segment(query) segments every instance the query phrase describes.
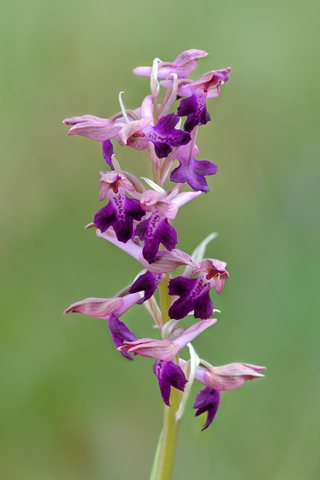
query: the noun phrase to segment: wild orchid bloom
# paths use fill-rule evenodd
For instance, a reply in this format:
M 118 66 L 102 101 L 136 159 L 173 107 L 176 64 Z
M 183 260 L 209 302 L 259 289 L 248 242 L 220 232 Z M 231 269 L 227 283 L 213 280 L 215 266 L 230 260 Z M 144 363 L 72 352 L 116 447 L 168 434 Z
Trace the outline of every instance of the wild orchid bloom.
M 108 321 L 108 325 L 111 336 L 117 348 L 122 345 L 124 341 L 132 341 L 136 340 L 135 334 L 122 322 L 118 318 L 136 303 L 138 302 L 140 298 L 139 294 L 135 293 L 122 297 L 116 297 L 108 299 L 104 299 L 91 297 L 79 302 L 73 304 L 63 313 L 82 313 L 89 316 L 103 319 Z M 132 356 L 126 352 L 121 352 L 123 356 L 130 360 L 134 360 Z
M 176 74 L 180 78 L 185 78 L 192 73 L 195 69 L 197 65 L 200 58 L 206 57 L 208 53 L 204 51 L 195 49 L 191 49 L 183 52 L 172 62 L 163 62 L 159 61 L 158 66 L 158 78 L 167 78 L 171 74 Z M 152 73 L 152 67 L 138 67 L 133 70 L 134 75 L 150 77 Z
M 192 82 L 181 86 L 178 90 L 178 94 L 183 97 L 187 97 L 182 100 L 178 108 L 178 116 L 188 116 L 183 129 L 190 133 L 196 125 L 204 125 L 210 120 L 210 116 L 206 108 L 206 99 L 215 98 L 220 95 L 220 86 L 226 82 L 229 79 L 230 67 L 225 69 L 208 72 Z
M 218 367 L 214 367 L 207 362 L 202 360 L 201 362 L 205 367 L 197 367 L 195 373 L 195 378 L 199 381 L 206 385 L 206 389 L 201 390 L 196 399 L 194 407 L 198 409 L 196 416 L 201 414 L 207 412 L 207 420 L 202 430 L 206 429 L 212 422 L 218 410 L 220 399 L 220 391 L 224 391 L 236 388 L 244 384 L 246 381 L 264 377 L 264 375 L 258 372 L 265 370 L 265 367 L 248 364 L 238 363 L 234 363 Z M 187 362 L 180 358 L 179 363 L 180 367 L 184 367 Z
M 195 160 L 193 156 L 199 154 L 198 150 L 195 144 L 197 135 L 197 129 L 192 140 L 189 144 L 180 147 L 174 157 L 179 161 L 180 165 L 170 173 L 170 180 L 177 183 L 182 183 L 187 182 L 192 189 L 199 191 L 208 192 L 209 188 L 205 176 L 215 174 L 217 171 L 217 166 L 211 162 L 206 160 Z
M 135 190 L 133 186 L 123 174 L 114 172 L 102 172 L 102 176 L 100 180 L 101 189 L 100 190 L 100 200 L 104 200 L 107 196 L 109 199 L 109 204 L 98 211 L 94 218 L 94 223 L 101 232 L 105 232 L 108 228 L 112 226 L 117 236 L 117 239 L 122 242 L 127 242 L 133 236 L 133 224 L 134 220 L 140 220 L 146 213 L 141 209 L 139 200 L 129 198 L 125 195 L 125 191 L 134 192 Z
M 213 259 L 207 259 L 202 262 L 201 267 L 195 270 L 200 272 L 198 278 L 191 278 L 180 276 L 170 280 L 169 287 L 169 294 L 175 296 L 181 297 L 173 303 L 169 310 L 169 314 L 170 318 L 178 320 L 183 318 L 190 312 L 194 310 L 194 317 L 204 319 L 211 316 L 213 312 L 213 303 L 209 295 L 210 288 L 215 287 L 216 293 L 221 293 L 225 282 L 229 275 L 225 269 L 226 263 Z

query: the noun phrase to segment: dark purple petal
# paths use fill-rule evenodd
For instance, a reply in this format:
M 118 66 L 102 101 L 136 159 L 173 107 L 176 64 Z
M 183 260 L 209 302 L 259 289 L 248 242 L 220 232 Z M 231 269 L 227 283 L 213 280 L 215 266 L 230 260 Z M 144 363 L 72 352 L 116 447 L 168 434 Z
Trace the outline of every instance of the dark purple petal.
M 211 119 L 209 114 L 206 108 L 206 96 L 204 95 L 199 96 L 195 93 L 189 97 L 182 100 L 181 101 L 177 111 L 179 116 L 188 116 L 183 129 L 187 132 L 191 132 L 195 126 L 199 125 L 203 125 L 207 123 Z
M 113 146 L 110 140 L 106 140 L 102 142 L 102 150 L 103 156 L 106 162 L 111 168 L 111 170 L 115 170 L 112 160 L 112 158 L 111 158 L 114 153 Z
M 171 386 L 183 392 L 187 381 L 185 375 L 180 367 L 172 362 L 168 362 L 157 360 L 153 367 L 154 372 L 157 377 L 159 384 L 160 390 L 163 400 L 166 405 L 170 407 L 170 400 Z
M 115 221 L 113 227 L 116 234 L 118 240 L 121 242 L 125 243 L 132 238 L 133 232 L 133 220 L 130 216 L 126 215 L 124 215 L 120 217 L 118 215 L 116 223 Z
M 108 321 L 109 330 L 116 347 L 122 346 L 124 343 L 124 341 L 136 341 L 137 339 L 135 334 L 129 330 L 127 326 L 113 315 L 111 315 Z M 122 355 L 128 359 L 133 361 L 133 357 L 129 353 L 125 351 L 121 351 Z
M 153 128 L 154 132 L 158 133 L 160 135 L 168 135 L 175 127 L 179 121 L 179 116 L 173 113 L 171 113 L 171 114 L 161 117 L 155 127 Z
M 143 257 L 150 263 L 155 262 L 157 253 L 161 242 L 167 250 L 171 251 L 177 243 L 177 235 L 175 229 L 169 224 L 167 219 L 161 214 L 155 212 L 145 221 L 141 222 L 136 229 L 136 233 L 140 239 L 145 241 L 145 244 L 143 248 Z
M 193 408 L 198 409 L 194 416 L 198 416 L 206 412 L 207 414 L 207 418 L 205 424 L 202 429 L 202 431 L 206 429 L 212 422 L 216 414 L 219 407 L 220 401 L 220 392 L 209 387 L 207 387 L 199 392 L 196 398 Z
M 116 209 L 111 201 L 109 201 L 108 205 L 99 210 L 94 217 L 94 222 L 97 227 L 102 233 L 104 232 L 117 221 L 117 214 Z
M 194 314 L 195 318 L 206 319 L 212 315 L 213 309 L 213 304 L 209 295 L 210 283 L 206 280 L 205 275 L 201 274 L 195 279 L 191 279 L 181 276 L 169 281 L 169 295 L 178 295 L 180 298 L 174 301 L 169 310 L 169 317 L 173 319 L 179 320 L 185 317 L 189 313 L 194 310 Z
M 172 150 L 172 147 L 176 147 L 190 143 L 191 137 L 189 133 L 179 129 L 175 129 L 175 127 L 179 121 L 179 116 L 173 113 L 162 117 L 161 117 L 155 127 L 150 126 L 144 134 L 144 141 L 148 141 L 152 142 L 155 146 L 155 151 L 158 158 L 163 158 L 169 155 Z
M 147 213 L 141 208 L 140 204 L 140 202 L 138 199 L 134 199 L 126 197 L 125 198 L 125 213 L 133 219 L 138 221 Z
M 194 301 L 194 314 L 195 318 L 206 319 L 207 319 L 212 315 L 213 311 L 213 303 L 209 295 L 209 291 L 206 291 Z
M 174 295 L 178 295 L 179 296 L 184 295 L 184 296 L 193 289 L 197 281 L 196 279 L 191 279 L 187 277 L 180 276 L 170 280 L 169 285 L 169 295 L 174 296 Z
M 158 158 L 164 158 L 168 156 L 171 152 L 172 151 L 172 147 L 166 143 L 154 142 L 155 152 Z
M 188 313 L 192 312 L 194 309 L 194 303 L 192 299 L 186 298 L 181 298 L 177 300 L 176 300 L 171 306 L 168 313 L 170 318 L 173 319 L 178 320 L 182 319 L 188 315 Z
M 152 296 L 156 290 L 158 286 L 162 276 L 161 274 L 155 274 L 149 271 L 142 275 L 134 282 L 130 288 L 128 293 L 135 293 L 139 292 L 144 291 L 145 293 L 144 297 L 137 301 L 136 304 L 141 304 Z
M 111 225 L 114 229 L 118 240 L 125 243 L 132 238 L 133 232 L 133 220 L 140 220 L 145 215 L 145 211 L 141 209 L 139 200 L 129 198 L 124 195 L 119 194 L 117 198 L 110 199 L 108 205 L 98 211 L 94 218 L 94 222 L 103 234 Z
M 177 183 L 183 183 L 187 182 L 195 191 L 199 190 L 205 192 L 210 191 L 205 178 L 205 175 L 214 175 L 217 171 L 217 166 L 211 162 L 204 160 L 198 161 L 192 158 L 188 166 L 182 164 L 171 172 L 170 180 Z

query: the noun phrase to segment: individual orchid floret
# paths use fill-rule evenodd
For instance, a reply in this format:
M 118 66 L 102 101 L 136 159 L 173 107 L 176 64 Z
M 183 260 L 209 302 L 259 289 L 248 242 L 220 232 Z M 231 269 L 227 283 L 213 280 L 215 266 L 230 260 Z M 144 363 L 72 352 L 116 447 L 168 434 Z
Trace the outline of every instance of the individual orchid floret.
M 172 62 L 158 62 L 158 78 L 167 78 L 167 76 L 173 73 L 177 74 L 179 78 L 184 78 L 191 74 L 195 69 L 197 65 L 200 58 L 206 57 L 208 53 L 204 51 L 195 49 L 191 49 L 183 52 Z M 152 67 L 138 67 L 133 70 L 133 74 L 140 76 L 145 76 L 150 77 L 152 73 Z
M 194 311 L 194 317 L 204 319 L 211 316 L 213 312 L 213 303 L 208 293 L 212 287 L 215 287 L 217 293 L 221 293 L 224 284 L 229 275 L 225 269 L 226 263 L 213 259 L 207 259 L 202 262 L 200 267 L 193 272 L 199 271 L 198 278 L 189 278 L 180 276 L 170 280 L 169 285 L 169 295 L 180 296 L 172 305 L 169 310 L 169 317 L 173 319 L 179 320 L 183 318 L 190 312 Z
M 202 431 L 206 429 L 211 424 L 214 419 L 219 407 L 220 401 L 220 392 L 209 387 L 207 387 L 199 392 L 196 398 L 193 408 L 198 409 L 194 416 L 198 416 L 204 413 L 207 413 L 207 418 L 205 423 L 202 429 Z
M 201 360 L 201 364 L 206 368 L 200 366 L 196 369 L 195 378 L 209 387 L 216 390 L 223 391 L 234 389 L 244 384 L 246 381 L 264 377 L 264 375 L 258 372 L 265 370 L 266 367 L 249 364 L 239 363 L 234 363 L 222 366 L 215 367 L 205 361 Z M 187 361 L 179 359 L 179 364 L 183 367 Z
M 136 302 L 139 304 L 141 304 L 147 300 L 152 297 L 158 287 L 163 274 L 155 274 L 149 271 L 141 275 L 137 278 L 129 289 L 129 293 L 133 293 L 140 292 L 144 291 L 144 296 Z
M 209 188 L 205 176 L 215 174 L 217 171 L 217 166 L 208 160 L 195 160 L 194 155 L 199 153 L 195 144 L 197 131 L 193 136 L 193 140 L 189 144 L 181 146 L 178 150 L 175 158 L 179 161 L 180 165 L 171 172 L 170 179 L 172 182 L 181 183 L 187 182 L 193 190 L 199 191 L 208 192 Z
M 160 118 L 157 124 L 153 127 L 151 124 L 153 120 L 152 117 L 144 117 L 139 120 L 133 121 L 124 126 L 119 132 L 118 139 L 120 145 L 129 145 L 138 150 L 143 150 L 148 146 L 148 142 L 152 142 L 154 144 L 155 152 L 158 158 L 162 158 L 167 157 L 172 150 L 173 147 L 177 147 L 190 143 L 191 137 L 189 133 L 175 128 L 179 121 L 179 116 L 173 113 Z
M 121 130 L 122 126 L 119 122 L 119 119 L 111 120 L 113 119 L 105 119 L 90 115 L 83 115 L 85 116 L 67 118 L 62 122 L 67 125 L 72 125 L 72 126 L 68 133 L 70 135 L 78 135 L 87 137 L 93 140 L 102 142 L 106 140 L 109 140 L 117 136 L 118 132 Z
M 167 362 L 165 361 L 157 360 L 153 367 L 154 372 L 158 380 L 161 394 L 165 405 L 170 406 L 170 400 L 171 386 L 181 391 L 185 391 L 184 390 L 187 380 L 184 373 L 180 367 L 171 361 Z
M 167 338 L 162 340 L 157 340 L 149 338 L 145 338 L 131 342 L 125 342 L 124 345 L 118 348 L 121 351 L 125 351 L 141 355 L 141 356 L 154 358 L 168 362 L 172 361 L 179 351 L 194 339 L 203 331 L 218 321 L 215 319 L 208 319 L 196 323 L 172 340 L 172 341 Z
M 188 97 L 181 100 L 178 110 L 179 117 L 188 116 L 184 126 L 184 131 L 191 132 L 196 125 L 203 125 L 210 121 L 210 116 L 206 108 L 206 99 L 215 98 L 220 95 L 220 86 L 226 82 L 229 77 L 228 75 L 231 69 L 229 67 L 225 69 L 208 72 L 192 82 L 181 86 L 178 90 L 178 94 L 183 97 Z
M 126 190 L 133 192 L 134 188 L 127 178 L 123 174 L 114 172 L 102 172 L 102 176 L 100 180 L 100 200 L 104 200 L 107 196 L 110 203 L 98 211 L 94 218 L 94 223 L 101 232 L 105 232 L 108 228 L 113 227 L 118 240 L 125 243 L 133 236 L 133 220 L 140 220 L 146 213 L 141 209 L 139 200 L 128 198 L 125 194 Z

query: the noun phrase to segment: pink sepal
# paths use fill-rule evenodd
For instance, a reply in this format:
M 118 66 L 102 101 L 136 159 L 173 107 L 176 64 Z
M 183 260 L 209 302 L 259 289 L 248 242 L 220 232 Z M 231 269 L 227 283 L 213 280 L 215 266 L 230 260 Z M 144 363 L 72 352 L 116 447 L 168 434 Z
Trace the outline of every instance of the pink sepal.
M 203 331 L 217 322 L 217 319 L 206 319 L 208 320 L 203 320 L 196 323 L 183 332 L 180 336 L 175 339 L 172 343 L 179 346 L 179 351 L 189 343 Z
M 147 262 L 141 254 L 139 260 L 142 265 L 148 270 L 153 273 L 166 273 L 170 272 L 174 270 L 179 266 L 184 265 L 189 265 L 198 268 L 199 266 L 189 255 L 182 251 L 178 249 L 174 249 L 170 251 L 164 250 L 159 250 L 157 254 L 155 262 L 151 264 Z
M 191 49 L 181 53 L 173 62 L 159 62 L 158 67 L 158 78 L 165 78 L 172 73 L 176 73 L 180 77 L 185 77 L 192 73 L 196 67 L 199 59 L 208 55 L 208 53 L 204 51 L 195 49 Z M 133 70 L 134 75 L 145 76 L 150 77 L 152 72 L 152 67 L 138 67 Z
M 229 278 L 229 273 L 225 269 L 227 264 L 222 261 L 214 259 L 205 259 L 201 264 L 200 270 L 206 273 L 206 277 L 212 284 L 215 288 L 216 292 L 219 294 L 222 290 L 226 280 Z
M 161 193 L 153 190 L 148 190 L 142 194 L 140 201 L 141 208 L 147 212 L 155 211 L 153 210 L 156 209 L 161 212 L 164 216 L 170 220 L 174 219 L 178 211 L 178 206 L 172 201 Z
M 73 117 L 63 120 L 63 123 L 69 125 L 73 125 L 67 134 L 72 135 L 76 135 L 85 136 L 93 140 L 101 142 L 115 137 L 121 129 L 121 125 L 115 125 L 119 124 L 119 120 L 115 122 L 90 115 L 86 115 L 79 117 Z
M 226 69 L 220 70 L 210 71 L 202 75 L 195 80 L 190 83 L 179 86 L 178 91 L 178 95 L 184 97 L 188 97 L 192 95 L 195 91 L 199 89 L 205 92 L 207 99 L 219 97 L 220 93 L 220 86 L 224 84 L 228 79 L 228 75 L 231 71 L 231 67 L 227 67 Z
M 159 360 L 167 361 L 171 361 L 179 351 L 179 347 L 168 340 L 157 340 L 149 338 L 145 338 L 132 342 L 124 342 L 124 344 L 117 349 L 121 351 L 126 351 L 131 353 L 135 353 L 145 357 L 155 358 Z
M 134 294 L 129 294 L 124 297 L 118 297 L 106 299 L 97 298 L 93 297 L 87 298 L 79 302 L 73 304 L 63 313 L 81 313 L 95 318 L 99 318 L 107 320 L 111 314 L 115 314 L 117 317 L 121 315 L 131 307 L 138 301 L 140 297 L 139 292 Z
M 224 391 L 236 388 L 240 386 L 249 380 L 264 377 L 264 375 L 258 372 L 267 369 L 265 367 L 241 363 L 234 363 L 217 367 L 211 366 L 208 369 L 200 367 L 197 369 L 196 378 L 215 390 Z
M 172 202 L 176 204 L 178 208 L 179 208 L 190 201 L 199 196 L 203 192 L 199 191 L 192 192 L 187 191 L 189 192 L 182 192 L 172 199 Z
M 189 343 L 204 330 L 215 323 L 217 319 L 209 319 L 197 323 L 188 329 L 172 341 L 166 339 L 162 340 L 157 340 L 149 338 L 145 338 L 132 342 L 124 342 L 124 345 L 118 347 L 118 350 L 138 354 L 142 356 L 155 358 L 158 360 L 167 361 L 171 361 L 181 349 Z
M 172 271 L 180 265 L 189 265 L 196 269 L 200 270 L 200 265 L 196 262 L 186 253 L 178 249 L 174 249 L 170 251 L 164 250 L 159 250 L 155 262 L 151 264 L 145 260 L 142 254 L 142 247 L 131 240 L 125 243 L 118 241 L 115 233 L 111 228 L 102 234 L 98 228 L 96 231 L 96 235 L 107 240 L 126 252 L 140 262 L 142 266 L 152 273 L 167 273 Z
M 110 190 L 115 190 L 115 184 L 117 184 L 117 188 L 122 188 L 130 192 L 134 192 L 136 190 L 126 176 L 121 173 L 115 172 L 100 172 L 102 178 L 99 180 L 100 186 L 100 201 L 104 200 L 107 197 Z

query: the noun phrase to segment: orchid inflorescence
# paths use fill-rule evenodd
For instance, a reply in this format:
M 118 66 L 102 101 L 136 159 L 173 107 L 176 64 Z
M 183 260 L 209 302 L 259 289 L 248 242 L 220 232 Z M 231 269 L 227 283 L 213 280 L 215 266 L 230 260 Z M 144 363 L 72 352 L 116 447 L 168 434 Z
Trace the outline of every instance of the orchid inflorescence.
M 203 430 L 207 428 L 214 419 L 220 403 L 220 392 L 238 387 L 246 381 L 263 376 L 260 372 L 265 368 L 249 364 L 237 363 L 216 367 L 199 358 L 191 344 L 193 339 L 217 321 L 212 315 L 216 312 L 209 292 L 213 289 L 220 294 L 229 275 L 224 261 L 204 257 L 206 246 L 217 234 L 211 234 L 197 247 L 191 256 L 177 248 L 177 234 L 172 224 L 180 207 L 202 194 L 209 191 L 206 176 L 216 174 L 217 168 L 211 161 L 194 159 L 199 153 L 196 143 L 199 126 L 207 124 L 211 120 L 206 105 L 207 100 L 220 96 L 220 87 L 228 80 L 230 68 L 208 72 L 193 80 L 187 78 L 195 69 L 200 58 L 207 56 L 207 52 L 193 49 L 183 52 L 171 63 L 155 59 L 151 67 L 139 67 L 133 70 L 134 75 L 150 77 L 151 94 L 145 97 L 140 107 L 134 110 L 125 109 L 121 91 L 119 98 L 121 110 L 108 119 L 87 115 L 65 119 L 63 123 L 70 125 L 69 135 L 85 136 L 102 144 L 102 153 L 109 170 L 100 172 L 100 201 L 108 199 L 108 203 L 95 214 L 93 222 L 85 228 L 95 227 L 98 236 L 112 243 L 136 259 L 144 268 L 131 283 L 112 299 L 88 298 L 70 306 L 65 313 L 77 312 L 107 320 L 111 336 L 117 348 L 126 359 L 133 360 L 135 354 L 155 358 L 154 370 L 165 405 L 170 406 L 171 387 L 180 391 L 177 417 L 181 417 L 194 378 L 205 385 L 195 399 L 196 416 L 206 412 L 207 417 Z M 113 149 L 112 138 L 121 146 L 129 146 L 137 150 L 145 150 L 152 164 L 153 180 L 142 177 L 149 189 L 136 176 L 121 169 Z M 119 318 L 136 304 L 145 306 L 160 332 L 161 338 L 138 338 Z M 198 321 L 184 331 L 180 321 L 193 315 Z M 185 345 L 189 347 L 190 360 L 183 360 L 179 354 Z M 183 274 L 173 278 L 172 274 L 178 266 L 185 266 Z M 164 188 L 169 173 L 172 185 L 168 190 Z M 160 85 L 166 90 L 159 104 Z M 177 101 L 181 101 L 175 113 L 170 113 Z M 160 308 L 154 295 L 159 288 Z M 180 191 L 188 184 L 193 191 Z

